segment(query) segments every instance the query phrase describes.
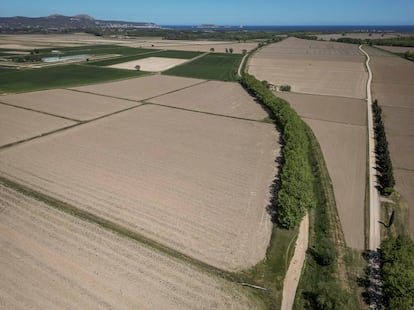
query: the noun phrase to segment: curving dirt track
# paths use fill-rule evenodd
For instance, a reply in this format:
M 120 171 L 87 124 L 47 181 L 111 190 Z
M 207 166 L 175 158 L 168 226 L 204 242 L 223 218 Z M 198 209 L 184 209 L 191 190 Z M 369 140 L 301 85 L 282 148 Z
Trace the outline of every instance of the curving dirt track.
M 227 281 L 202 272 L 173 258 L 164 255 L 136 242 L 120 237 L 96 226 L 56 210 L 23 195 L 0 184 L 0 245 L 1 249 L 0 262 L 0 307 L 4 309 L 41 309 L 58 308 L 81 309 L 258 309 L 262 307 L 248 290 Z

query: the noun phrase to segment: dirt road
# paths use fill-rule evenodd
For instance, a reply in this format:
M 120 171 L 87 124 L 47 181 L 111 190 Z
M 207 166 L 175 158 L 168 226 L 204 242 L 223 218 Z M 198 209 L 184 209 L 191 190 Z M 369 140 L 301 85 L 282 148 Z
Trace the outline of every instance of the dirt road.
M 284 280 L 283 289 L 282 301 L 281 310 L 288 310 L 292 309 L 296 293 L 297 288 L 301 275 L 302 269 L 305 259 L 306 255 L 306 251 L 308 247 L 309 231 L 309 215 L 306 215 L 303 219 L 300 225 L 298 238 L 296 242 L 294 255 L 291 260 L 289 267 Z
M 373 124 L 372 109 L 371 110 L 372 102 L 371 89 L 372 77 L 372 73 L 371 69 L 369 65 L 370 59 L 369 55 L 364 51 L 361 44 L 359 48 L 365 55 L 367 59 L 366 62 L 366 67 L 368 71 L 369 77 L 367 83 L 367 105 L 368 127 L 369 155 L 369 191 L 370 211 L 369 250 L 375 250 L 379 247 L 381 242 L 380 235 L 380 209 L 379 194 L 376 188 L 376 172 L 375 141 Z

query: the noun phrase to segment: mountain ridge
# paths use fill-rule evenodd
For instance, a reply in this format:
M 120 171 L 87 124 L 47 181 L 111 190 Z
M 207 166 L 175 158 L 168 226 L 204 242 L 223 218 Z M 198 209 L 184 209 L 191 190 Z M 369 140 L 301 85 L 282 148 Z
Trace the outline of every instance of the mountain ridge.
M 0 17 L 0 28 L 13 29 L 59 29 L 57 30 L 65 29 L 79 29 L 96 28 L 100 29 L 105 28 L 159 28 L 161 27 L 151 22 L 138 22 L 98 20 L 87 14 L 80 14 L 73 16 L 68 16 L 57 14 L 53 14 L 45 17 L 27 17 L 23 16 L 5 17 Z

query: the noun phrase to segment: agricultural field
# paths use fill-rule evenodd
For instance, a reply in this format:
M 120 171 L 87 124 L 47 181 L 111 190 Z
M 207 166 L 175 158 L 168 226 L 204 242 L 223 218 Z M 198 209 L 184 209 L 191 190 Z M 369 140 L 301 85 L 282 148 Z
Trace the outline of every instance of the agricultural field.
M 298 113 L 311 128 L 320 144 L 322 151 L 333 186 L 338 211 L 347 245 L 356 249 L 364 249 L 364 225 L 366 162 L 366 102 L 361 99 L 366 97 L 365 92 L 367 77 L 364 66 L 364 58 L 360 53 L 357 45 L 328 42 L 309 41 L 295 38 L 289 38 L 281 42 L 270 45 L 258 51 L 250 61 L 248 65 L 248 70 L 260 79 L 276 85 L 283 85 L 288 84 L 292 86 L 292 93 L 278 91 L 276 95 L 288 100 Z
M 164 72 L 164 74 L 169 75 L 188 77 L 212 80 L 234 81 L 237 80 L 237 71 L 242 59 L 242 55 L 236 54 L 227 54 L 211 53 L 207 55 L 185 64 L 171 69 Z
M 0 74 L 0 93 L 11 93 L 24 92 L 52 88 L 66 87 L 92 83 L 97 83 L 112 80 L 123 79 L 145 75 L 146 73 L 134 71 L 90 66 L 78 65 L 64 65 L 60 66 L 55 66 L 32 69 L 16 70 L 3 73 Z
M 414 52 L 414 47 L 410 47 L 394 46 L 375 46 L 375 47 L 388 51 L 392 53 L 402 54 L 408 51 L 409 52 Z
M 100 66 L 108 66 L 136 60 L 145 59 L 145 58 L 154 57 L 170 58 L 185 59 L 187 60 L 201 55 L 201 53 L 197 52 L 178 51 L 170 50 L 163 50 L 147 49 L 146 52 L 140 54 L 129 56 L 125 56 L 104 60 L 89 62 L 88 64 Z
M 120 81 L 98 84 L 77 87 L 73 88 L 74 90 L 106 96 L 139 101 L 162 95 L 167 93 L 172 92 L 204 82 L 203 80 L 187 78 L 181 78 L 159 75 L 152 75 L 148 76 Z M 133 71 L 117 69 L 126 72 L 131 72 Z
M 333 186 L 339 215 L 347 244 L 351 248 L 364 249 L 364 216 L 365 194 L 366 152 L 366 105 L 365 100 L 340 97 L 311 95 L 279 92 L 277 95 L 287 100 L 310 127 L 314 133 L 321 146 L 322 151 Z
M 313 41 L 305 40 L 294 38 L 288 38 L 278 43 L 272 44 L 258 51 L 248 64 L 248 71 L 261 80 L 265 80 L 274 85 L 291 85 L 293 92 L 321 95 L 326 95 L 347 97 L 354 98 L 366 98 L 366 88 L 367 74 L 364 65 L 364 57 L 360 52 L 357 45 L 346 44 L 342 43 Z
M 1 275 L 0 302 L 2 308 L 13 309 L 37 308 L 41 309 L 54 308 L 89 309 L 95 308 L 142 309 L 258 309 L 263 307 L 256 297 L 252 296 L 251 291 L 233 283 L 199 270 L 179 260 L 139 243 L 113 233 L 98 226 L 62 212 L 0 184 L 0 245 L 1 249 L 0 262 Z
M 253 98 L 237 83 L 216 81 L 210 81 L 172 93 L 150 99 L 149 102 L 168 106 L 204 112 L 249 119 L 262 120 L 268 116 L 259 104 L 255 102 Z
M 185 59 L 170 58 L 154 57 L 148 57 L 142 59 L 125 62 L 120 63 L 109 66 L 111 68 L 123 69 L 132 70 L 137 70 L 135 66 L 139 66 L 141 71 L 158 72 L 165 71 L 188 61 Z
M 137 103 L 129 101 L 84 93 L 62 89 L 47 90 L 27 93 L 1 96 L 0 101 L 17 107 L 21 107 L 71 119 L 78 121 L 85 121 L 93 119 L 122 110 L 138 105 Z
M 345 238 L 346 244 L 350 247 L 356 249 L 363 250 L 365 245 L 364 228 L 365 192 L 366 182 L 366 166 L 367 130 L 365 126 L 352 125 L 309 119 L 304 119 L 314 133 L 321 147 L 322 151 L 333 186 L 338 212 Z
M 21 109 L 5 105 L 0 103 L 0 147 L 23 140 L 24 140 L 62 128 L 70 126 L 75 124 L 75 122 L 31 111 Z
M 378 52 L 378 49 L 366 47 L 366 49 L 372 59 L 370 63 L 373 74 L 373 98 L 377 99 L 383 110 L 383 117 L 392 160 L 394 168 L 394 175 L 396 179 L 396 188 L 403 197 L 409 208 L 409 227 L 411 235 L 414 236 L 414 199 L 412 191 L 414 187 L 414 160 L 412 155 L 414 152 L 414 143 L 412 142 L 414 118 L 414 63 L 396 56 L 390 54 L 386 52 Z
M 364 39 L 383 39 L 396 38 L 401 36 L 402 34 L 398 33 L 394 33 L 392 32 L 388 33 L 376 32 L 378 33 L 360 32 L 352 32 L 348 33 L 343 33 L 325 34 L 321 34 L 317 35 L 318 39 L 322 39 L 323 40 L 328 41 L 332 39 L 336 40 L 342 38 Z
M 355 125 L 366 125 L 367 119 L 366 103 L 363 99 L 345 98 L 346 97 L 329 96 L 311 95 L 286 92 L 278 92 L 276 95 L 288 101 L 291 105 L 298 113 L 298 114 L 304 118 L 334 122 Z
M 266 208 L 269 202 L 269 187 L 276 173 L 274 161 L 279 152 L 278 137 L 273 125 L 156 106 L 148 104 L 26 143 L 1 151 L 0 175 L 79 208 L 201 261 L 226 270 L 239 270 L 253 266 L 264 258 L 272 230 L 272 224 Z
M 74 34 L 20 34 L 16 35 L 2 34 L 0 36 L 0 48 L 6 48 L 22 50 L 39 48 L 60 47 L 73 47 L 86 45 L 109 44 L 115 44 L 124 43 L 124 40 L 114 39 L 100 38 L 94 35 L 83 33 L 78 33 Z
M 139 42 L 129 42 L 122 45 L 127 46 L 141 48 L 152 48 L 172 50 L 188 51 L 209 52 L 213 48 L 215 52 L 220 53 L 225 53 L 227 49 L 233 48 L 233 53 L 238 54 L 242 54 L 243 50 L 250 51 L 257 47 L 257 43 L 253 42 L 243 43 L 234 42 L 216 41 L 198 41 L 176 40 L 166 40 L 149 39 Z

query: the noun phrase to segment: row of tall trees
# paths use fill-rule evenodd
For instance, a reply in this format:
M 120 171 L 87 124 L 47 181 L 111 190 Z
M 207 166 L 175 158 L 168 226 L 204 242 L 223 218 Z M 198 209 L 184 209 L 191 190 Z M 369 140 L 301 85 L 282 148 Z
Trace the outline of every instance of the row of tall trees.
M 395 180 L 393 174 L 393 169 L 389 151 L 388 144 L 386 136 L 385 129 L 382 119 L 382 110 L 379 105 L 377 100 L 375 100 L 372 105 L 373 114 L 374 120 L 375 142 L 376 161 L 378 174 L 377 175 L 377 179 L 380 191 L 382 195 L 387 195 L 391 194 L 394 190 Z
M 280 177 L 278 186 L 275 187 L 275 200 L 272 205 L 272 215 L 281 227 L 288 228 L 296 227 L 300 223 L 308 208 L 314 207 L 315 201 L 313 187 L 313 177 L 309 155 L 309 138 L 304 123 L 288 102 L 275 96 L 264 84 L 251 75 L 245 73 L 240 80 L 241 84 L 254 96 L 271 111 L 281 134 L 282 148 L 282 156 Z

